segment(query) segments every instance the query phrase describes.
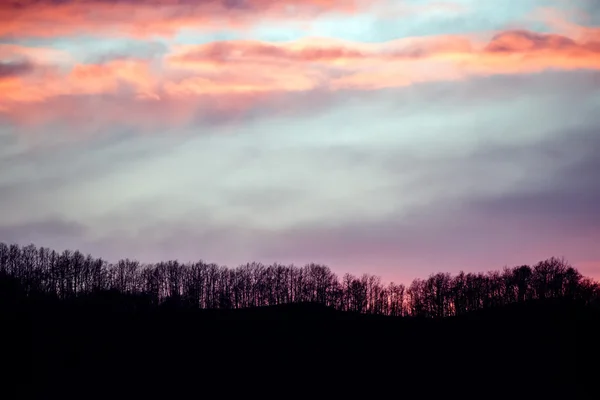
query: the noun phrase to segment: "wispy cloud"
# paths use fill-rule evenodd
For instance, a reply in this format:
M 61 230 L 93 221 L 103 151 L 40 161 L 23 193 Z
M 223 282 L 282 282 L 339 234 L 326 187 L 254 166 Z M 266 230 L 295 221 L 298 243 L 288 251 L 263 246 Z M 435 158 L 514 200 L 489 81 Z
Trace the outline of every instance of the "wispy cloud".
M 408 38 L 382 43 L 359 43 L 333 39 L 307 39 L 282 43 L 268 43 L 256 41 L 227 41 L 196 45 L 175 45 L 167 55 L 146 59 L 109 57 L 96 64 L 76 63 L 67 68 L 48 65 L 38 68 L 33 65 L 8 63 L 2 69 L 15 71 L 1 82 L 0 106 L 8 116 L 19 120 L 19 113 L 28 112 L 24 103 L 50 103 L 59 118 L 68 118 L 73 109 L 61 106 L 66 97 L 107 96 L 120 103 L 141 103 L 131 107 L 144 109 L 161 108 L 163 113 L 173 113 L 162 117 L 171 120 L 180 116 L 186 118 L 195 111 L 173 111 L 183 102 L 182 110 L 188 109 L 193 102 L 220 104 L 230 104 L 232 108 L 249 107 L 245 102 L 281 93 L 320 90 L 371 90 L 406 86 L 426 82 L 461 80 L 471 77 L 501 74 L 530 74 L 552 69 L 557 70 L 600 69 L 600 42 L 591 40 L 579 41 L 562 35 L 532 32 L 525 30 L 512 30 L 497 33 L 488 41 L 478 41 L 465 36 L 433 36 L 425 38 Z M 102 113 L 107 121 L 123 122 L 116 111 Z M 136 112 L 129 112 L 124 118 L 133 118 Z M 26 67 L 28 74 L 15 74 Z M 223 98 L 214 102 L 215 96 Z
M 305 19 L 327 12 L 354 13 L 365 9 L 373 2 L 369 0 L 176 0 L 68 0 L 64 1 L 46 0 L 25 0 L 17 2 L 3 2 L 0 6 L 0 20 L 5 21 L 0 29 L 0 36 L 55 36 L 85 34 L 118 35 L 131 35 L 139 37 L 145 37 L 166 35 L 170 36 L 185 28 L 197 29 L 242 28 L 270 19 Z

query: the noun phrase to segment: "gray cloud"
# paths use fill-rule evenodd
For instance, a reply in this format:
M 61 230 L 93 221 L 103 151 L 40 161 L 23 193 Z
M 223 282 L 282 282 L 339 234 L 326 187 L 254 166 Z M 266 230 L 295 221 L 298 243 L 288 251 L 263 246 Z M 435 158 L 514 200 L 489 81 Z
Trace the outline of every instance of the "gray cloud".
M 34 67 L 31 63 L 27 61 L 5 62 L 0 62 L 0 80 L 11 77 L 24 75 L 33 71 Z
M 450 84 L 431 84 L 352 97 L 350 91 L 323 98 L 312 93 L 298 99 L 281 96 L 281 113 L 270 113 L 258 106 L 254 121 L 239 125 L 229 141 L 222 139 L 222 131 L 200 132 L 189 142 L 166 148 L 162 158 L 160 141 L 149 144 L 147 137 L 138 140 L 134 134 L 120 146 L 113 139 L 94 142 L 95 152 L 87 141 L 40 157 L 40 170 L 51 170 L 54 177 L 68 176 L 74 188 L 101 174 L 104 179 L 91 188 L 102 197 L 93 204 L 84 197 L 73 207 L 62 191 L 62 210 L 90 228 L 81 230 L 54 227 L 48 222 L 40 228 L 14 223 L 1 229 L 4 237 L 26 243 L 35 238 L 37 245 L 80 249 L 106 258 L 135 257 L 147 262 L 176 257 L 184 261 L 200 258 L 231 265 L 251 260 L 302 263 L 312 261 L 329 263 L 337 272 L 369 272 L 383 275 L 385 279 L 406 280 L 438 271 L 483 270 L 538 260 L 552 255 L 565 256 L 572 261 L 600 259 L 597 249 L 599 218 L 598 158 L 594 152 L 599 146 L 596 86 L 590 85 L 598 75 L 588 71 L 574 74 L 549 73 L 526 77 L 500 77 Z M 101 221 L 91 222 L 75 214 L 136 191 L 135 185 L 159 187 L 146 204 L 139 199 L 128 200 L 128 208 L 116 210 Z M 27 186 L 23 181 L 0 191 L 0 201 L 11 198 L 16 208 L 41 195 L 59 182 L 45 178 Z M 380 198 L 398 206 L 384 215 L 343 214 L 343 218 L 309 218 L 320 215 L 338 215 L 341 207 Z M 241 208 L 265 221 L 303 209 L 296 222 L 282 227 L 257 226 L 240 219 L 223 220 L 220 216 Z M 292 175 L 304 168 L 312 180 L 283 184 L 274 177 Z M 227 174 L 238 174 L 248 185 L 223 185 Z M 325 193 L 339 192 L 354 180 L 347 198 L 326 198 Z M 32 164 L 25 154 L 1 166 Z M 385 135 L 378 134 L 389 120 L 403 121 Z M 343 136 L 358 124 L 360 137 Z M 208 207 L 199 203 L 211 195 L 217 201 Z M 251 166 L 262 175 L 243 177 Z M 132 175 L 117 187 L 115 182 L 127 172 Z M 187 178 L 174 187 L 169 185 L 187 173 Z M 331 115 L 339 99 L 341 105 L 334 119 Z M 174 218 L 164 211 L 182 209 Z M 393 142 L 400 134 L 409 140 Z M 381 178 L 382 186 L 368 185 Z M 331 183 L 331 187 L 319 186 L 315 182 Z M 290 172 L 283 169 L 302 162 Z M 40 199 L 37 207 L 50 207 Z M 522 104 L 529 104 L 527 109 L 518 111 Z M 174 151 L 189 146 L 185 153 Z M 39 221 L 53 220 L 39 215 Z
M 76 222 L 64 220 L 60 218 L 54 218 L 41 221 L 28 222 L 20 224 L 8 225 L 4 225 L 0 224 L 0 242 L 25 244 L 32 243 L 45 246 L 49 246 L 56 245 L 60 247 L 66 242 L 75 240 L 80 237 L 86 234 L 87 228 L 83 225 Z
M 600 137 L 591 129 L 587 132 L 571 132 L 539 145 L 520 148 L 484 149 L 458 166 L 449 164 L 435 180 L 430 181 L 432 185 L 456 179 L 455 172 L 460 171 L 468 179 L 472 179 L 475 187 L 486 178 L 477 172 L 492 155 L 497 159 L 515 160 L 526 154 L 530 158 L 518 164 L 523 169 L 523 184 L 514 191 L 502 194 L 483 195 L 476 190 L 455 198 L 440 197 L 433 202 L 414 208 L 406 215 L 368 221 L 358 220 L 331 226 L 305 226 L 287 231 L 266 241 L 259 254 L 268 259 L 322 259 L 340 266 L 359 263 L 363 265 L 397 265 L 397 270 L 387 270 L 386 275 L 405 274 L 409 270 L 419 276 L 440 270 L 461 268 L 483 270 L 501 267 L 497 263 L 533 262 L 537 259 L 553 255 L 566 256 L 574 262 L 600 258 L 600 252 L 594 244 L 600 236 L 600 184 L 598 178 L 600 166 L 595 150 L 600 148 Z M 571 155 L 566 162 L 558 160 L 560 153 Z M 562 166 L 556 172 L 551 166 L 555 162 Z M 434 167 L 441 168 L 442 161 Z M 403 193 L 395 193 L 400 198 Z
M 115 233 L 102 239 L 82 242 L 83 248 L 101 254 L 111 254 L 122 258 L 138 253 L 145 261 L 174 258 L 186 261 L 200 258 L 232 265 L 250 260 L 304 263 L 311 261 L 328 263 L 338 272 L 371 272 L 384 275 L 385 279 L 406 280 L 438 271 L 479 270 L 497 269 L 506 264 L 532 263 L 549 256 L 565 256 L 573 262 L 600 259 L 600 252 L 593 246 L 600 234 L 600 189 L 597 180 L 598 162 L 592 149 L 598 148 L 600 138 L 591 131 L 569 133 L 535 146 L 507 147 L 502 149 L 482 148 L 468 159 L 441 172 L 431 185 L 457 179 L 455 174 L 459 171 L 475 185 L 486 177 L 477 175 L 477 170 L 486 162 L 505 158 L 508 162 L 518 160 L 524 176 L 522 183 L 514 192 L 491 196 L 475 191 L 451 198 L 441 196 L 428 203 L 412 207 L 408 213 L 368 219 L 359 216 L 344 221 L 304 223 L 273 231 L 265 228 L 252 228 L 243 222 L 226 224 L 205 214 L 195 214 L 186 221 L 168 221 L 142 229 L 137 234 Z M 560 158 L 560 154 L 574 155 L 558 161 L 558 171 L 550 166 Z M 263 195 L 268 205 L 273 193 L 266 191 Z M 403 193 L 398 191 L 386 194 L 401 198 Z M 440 170 L 442 161 L 431 168 Z M 287 204 L 290 200 L 284 196 L 281 200 Z M 447 160 L 448 166 L 458 161 Z M 263 201 L 258 192 L 256 201 Z
M 111 46 L 110 50 L 102 51 L 87 58 L 86 62 L 94 64 L 101 64 L 117 60 L 126 60 L 135 59 L 133 60 L 145 59 L 149 60 L 158 59 L 168 53 L 169 49 L 167 45 L 161 42 L 155 41 L 147 41 L 128 39 L 122 39 L 115 44 Z
M 600 144 L 600 136 L 595 128 L 584 133 L 572 132 L 551 143 L 532 152 L 533 161 L 528 177 L 529 191 L 525 188 L 521 192 L 509 193 L 489 199 L 477 199 L 469 205 L 483 215 L 498 215 L 504 218 L 509 218 L 535 221 L 539 227 L 553 227 L 570 234 L 583 234 L 592 233 L 600 236 L 600 158 L 597 154 Z M 548 163 L 560 163 L 561 155 L 569 155 L 570 161 L 555 174 L 549 174 Z

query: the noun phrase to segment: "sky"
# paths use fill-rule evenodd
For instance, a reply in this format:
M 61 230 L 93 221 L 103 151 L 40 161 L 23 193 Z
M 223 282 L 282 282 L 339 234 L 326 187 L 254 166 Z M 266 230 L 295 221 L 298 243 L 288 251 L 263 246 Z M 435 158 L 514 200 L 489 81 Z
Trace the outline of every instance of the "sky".
M 0 2 L 0 241 L 82 251 L 112 261 L 127 257 L 150 263 L 174 258 L 184 262 L 202 260 L 232 267 L 251 261 L 304 264 L 312 261 L 330 266 L 335 273 L 377 274 L 385 281 L 405 282 L 437 272 L 484 271 L 537 262 L 552 256 L 564 257 L 586 275 L 600 279 L 600 3 L 596 0 L 210 0 L 13 0 Z

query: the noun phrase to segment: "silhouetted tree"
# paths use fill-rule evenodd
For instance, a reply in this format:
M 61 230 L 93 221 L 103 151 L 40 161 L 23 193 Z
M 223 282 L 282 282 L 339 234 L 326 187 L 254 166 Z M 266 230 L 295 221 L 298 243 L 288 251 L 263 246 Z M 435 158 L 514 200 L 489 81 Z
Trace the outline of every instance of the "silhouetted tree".
M 594 280 L 584 277 L 564 259 L 550 258 L 539 262 L 532 267 L 526 265 L 485 273 L 459 273 L 453 277 L 447 273 L 432 274 L 426 279 L 416 279 L 407 287 L 401 284 L 383 285 L 379 277 L 365 274 L 359 278 L 347 273 L 340 279 L 326 266 L 313 263 L 300 267 L 292 265 L 250 263 L 231 269 L 201 261 L 183 264 L 175 260 L 153 264 L 142 264 L 137 261 L 127 259 L 111 264 L 76 251 L 65 250 L 61 253 L 32 245 L 22 247 L 0 243 L 0 275 L 20 284 L 20 293 L 25 297 L 40 293 L 66 300 L 98 295 L 103 292 L 117 294 L 136 303 L 135 307 L 155 307 L 163 304 L 175 307 L 209 309 L 214 308 L 231 309 L 307 302 L 318 303 L 344 311 L 395 316 L 417 316 L 439 318 L 463 314 L 477 310 L 533 300 L 566 299 L 586 304 L 599 303 L 600 287 Z

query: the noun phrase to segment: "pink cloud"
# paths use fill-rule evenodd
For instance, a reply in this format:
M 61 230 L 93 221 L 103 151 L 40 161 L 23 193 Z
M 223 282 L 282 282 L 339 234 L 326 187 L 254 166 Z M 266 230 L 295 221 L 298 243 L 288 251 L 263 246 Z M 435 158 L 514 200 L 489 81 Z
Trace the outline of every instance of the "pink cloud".
M 462 79 L 472 76 L 539 72 L 548 69 L 600 69 L 600 46 L 594 42 L 577 42 L 567 37 L 553 34 L 540 34 L 522 30 L 501 32 L 488 43 L 482 43 L 459 36 L 444 36 L 402 39 L 380 44 L 353 43 L 336 40 L 307 39 L 300 41 L 276 44 L 245 41 L 222 42 L 196 46 L 183 46 L 176 49 L 165 59 L 172 69 L 183 69 L 213 78 L 217 75 L 235 76 L 236 90 L 256 90 L 255 81 L 262 71 L 270 77 L 280 75 L 292 90 L 306 90 L 318 86 L 325 86 L 334 89 L 375 89 L 408 85 L 421 82 Z M 287 89 L 274 80 L 267 79 L 261 83 L 261 90 Z M 191 83 L 185 87 L 210 88 L 203 80 L 200 86 Z M 244 80 L 249 81 L 247 86 L 239 85 Z M 226 85 L 220 82 L 220 87 L 226 90 Z
M 0 112 L 14 120 L 32 120 L 26 116 L 28 105 L 52 102 L 67 103 L 63 98 L 105 97 L 119 99 L 119 103 L 143 109 L 159 107 L 175 114 L 166 120 L 180 118 L 187 121 L 194 112 L 194 105 L 207 102 L 223 110 L 230 108 L 233 114 L 244 112 L 259 99 L 264 100 L 281 93 L 297 93 L 318 90 L 368 90 L 407 86 L 415 83 L 458 80 L 481 76 L 536 73 L 551 69 L 565 70 L 600 69 L 600 42 L 574 39 L 563 35 L 538 33 L 522 30 L 499 32 L 487 42 L 461 36 L 440 36 L 408 38 L 382 43 L 358 43 L 332 39 L 310 38 L 292 42 L 268 43 L 253 41 L 232 41 L 174 47 L 160 62 L 138 59 L 115 59 L 95 64 L 65 63 L 69 58 L 61 58 L 50 49 L 30 49 L 0 45 L 0 54 L 13 54 L 13 59 L 27 63 L 27 73 L 16 64 L 5 68 L 7 72 L 0 79 Z M 118 108 L 102 116 L 108 121 L 131 118 L 131 114 Z M 73 113 L 71 109 L 54 106 L 40 115 L 53 113 L 59 119 Z M 171 108 L 172 103 L 185 105 Z
M 372 1 L 368 0 L 212 0 L 68 0 L 57 2 L 50 0 L 24 0 L 17 4 L 13 2 L 0 2 L 0 20 L 4 22 L 0 27 L 0 36 L 34 36 L 49 37 L 76 34 L 131 35 L 141 37 L 171 35 L 183 28 L 194 29 L 205 29 L 229 27 L 241 27 L 255 23 L 259 20 L 278 18 L 306 19 L 325 12 L 354 13 L 368 6 Z
M 565 13 L 553 8 L 538 8 L 534 14 L 534 17 L 546 23 L 557 33 L 571 37 L 577 41 L 600 42 L 600 27 L 592 27 L 582 25 L 572 22 L 572 18 L 576 15 L 580 19 L 589 19 L 589 15 L 578 9 L 576 13 Z

